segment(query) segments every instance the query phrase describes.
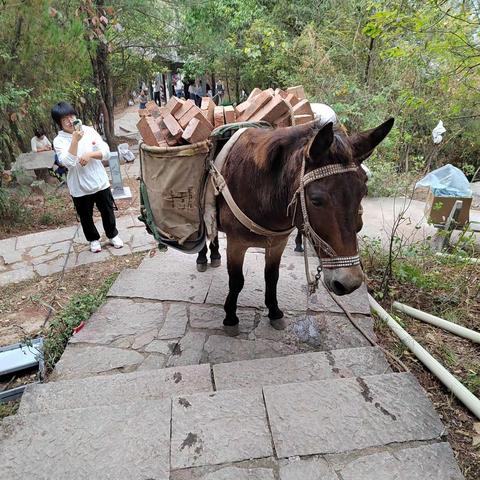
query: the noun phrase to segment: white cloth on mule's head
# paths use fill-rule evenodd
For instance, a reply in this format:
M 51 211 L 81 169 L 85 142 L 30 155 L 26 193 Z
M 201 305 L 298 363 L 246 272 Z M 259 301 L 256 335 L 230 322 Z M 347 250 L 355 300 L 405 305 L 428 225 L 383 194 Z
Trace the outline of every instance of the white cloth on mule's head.
M 336 125 L 337 121 L 337 117 L 333 109 L 329 106 L 325 104 L 317 103 L 310 103 L 311 107 L 314 114 L 315 119 L 321 119 L 321 125 L 331 122 Z

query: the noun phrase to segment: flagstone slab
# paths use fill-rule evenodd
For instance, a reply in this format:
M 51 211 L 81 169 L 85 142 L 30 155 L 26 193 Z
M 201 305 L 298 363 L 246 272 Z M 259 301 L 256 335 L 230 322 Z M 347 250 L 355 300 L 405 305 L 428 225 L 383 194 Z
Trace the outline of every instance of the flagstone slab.
M 389 451 L 362 456 L 351 461 L 339 471 L 343 480 L 369 480 L 373 478 L 388 480 L 465 480 L 455 460 L 452 449 L 448 443 L 443 442 L 429 445 L 419 446 L 412 448 L 394 448 Z M 329 458 L 329 462 L 334 462 L 334 459 Z
M 16 245 L 16 250 L 24 249 L 41 245 L 48 245 L 68 240 L 73 238 L 77 229 L 76 226 L 62 228 L 44 231 L 18 237 Z
M 173 351 L 168 361 L 168 366 L 191 365 L 201 363 L 207 363 L 202 361 L 203 351 L 206 339 L 206 334 L 201 332 L 195 332 L 189 331 L 179 342 Z
M 178 394 L 189 394 L 199 392 L 208 392 L 213 390 L 209 365 L 199 365 L 161 369 L 150 371 L 137 371 L 123 374 L 105 375 L 72 380 L 57 381 L 28 386 L 23 395 L 19 413 L 23 415 L 38 412 L 49 412 L 96 406 L 104 406 L 135 402 L 140 399 L 149 400 L 165 398 Z
M 43 276 L 47 276 L 62 271 L 65 265 L 66 269 L 66 255 L 63 255 L 58 252 L 54 252 L 47 255 L 52 255 L 52 259 L 42 263 L 34 264 L 35 265 L 34 269 L 39 275 Z
M 183 469 L 171 473 L 171 480 L 275 480 L 274 467 L 261 466 L 265 461 L 254 460 L 227 466 L 201 467 L 189 469 Z
M 325 459 L 316 457 L 307 459 L 301 459 L 298 457 L 291 461 L 281 461 L 279 471 L 280 480 L 339 480 L 334 470 L 329 465 Z M 380 477 L 374 476 L 369 480 L 373 480 Z
M 217 335 L 210 335 L 204 346 L 205 353 L 204 360 L 213 364 L 245 360 L 252 360 L 256 358 L 269 358 L 293 354 L 299 351 L 293 346 L 278 342 L 267 340 L 247 340 L 225 336 Z
M 252 390 L 227 391 L 208 394 L 200 394 L 177 397 L 172 400 L 172 420 L 171 465 L 173 469 L 219 464 L 271 456 L 272 452 L 271 439 L 268 427 L 261 389 Z
M 115 405 L 58 411 L 48 414 L 17 415 L 2 424 L 4 435 L 0 452 L 1 477 L 10 480 L 22 480 L 28 478 L 34 478 L 40 480 L 62 480 L 66 479 L 85 480 L 114 480 L 118 479 L 143 480 L 150 478 L 161 480 L 169 480 L 169 451 L 171 404 L 170 399 L 151 401 L 138 401 L 129 404 Z
M 337 453 L 400 442 L 437 439 L 443 434 L 444 428 L 430 401 L 412 374 L 397 373 L 382 375 L 263 387 L 264 394 L 276 452 L 279 457 L 289 457 L 299 455 L 307 455 Z
M 110 296 L 151 299 L 158 300 L 179 301 L 195 303 L 203 303 L 207 295 L 211 281 L 212 269 L 202 274 L 198 273 L 195 266 L 195 257 L 170 250 L 164 253 L 159 253 L 152 258 L 146 257 L 137 269 L 125 270 L 121 273 L 109 291 Z
M 10 283 L 17 283 L 34 278 L 36 275 L 31 266 L 29 266 L 24 268 L 7 271 L 0 273 L 0 287 L 6 285 Z
M 137 302 L 127 299 L 117 299 L 109 298 L 103 306 L 92 315 L 83 328 L 71 338 L 70 343 L 74 344 L 81 343 L 101 344 L 106 345 L 123 337 L 133 337 L 130 343 L 134 349 L 136 337 L 139 341 L 145 333 L 148 337 L 135 348 L 140 348 L 152 341 L 161 329 L 164 323 L 164 315 L 162 302 Z
M 181 337 L 185 334 L 188 321 L 188 316 L 186 304 L 181 304 L 174 303 L 164 306 L 167 310 L 165 317 L 165 321 L 159 332 L 158 337 L 160 339 L 173 339 Z
M 225 317 L 225 312 L 222 306 L 191 305 L 190 310 L 190 327 L 212 330 L 223 330 L 223 321 Z M 257 322 L 257 311 L 252 309 L 237 309 L 237 315 L 239 319 L 239 333 L 248 333 L 253 330 Z
M 136 351 L 131 350 L 101 346 L 81 346 L 69 345 L 56 365 L 53 374 L 53 379 L 81 378 L 100 374 L 115 373 L 118 369 L 133 368 L 142 363 L 145 357 Z
M 214 378 L 217 390 L 224 390 L 259 387 L 269 385 L 307 382 L 332 378 L 344 378 L 357 376 L 382 374 L 389 370 L 388 363 L 379 348 L 366 347 L 322 352 L 315 352 L 272 358 L 267 358 L 233 362 L 213 365 Z

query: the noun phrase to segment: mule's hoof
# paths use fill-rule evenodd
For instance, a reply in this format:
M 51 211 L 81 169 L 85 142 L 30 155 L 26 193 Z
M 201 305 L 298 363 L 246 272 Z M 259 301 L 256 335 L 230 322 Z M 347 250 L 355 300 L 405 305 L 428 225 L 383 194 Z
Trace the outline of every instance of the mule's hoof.
M 224 325 L 224 330 L 227 335 L 232 337 L 237 336 L 240 334 L 239 324 L 235 324 L 237 325 Z
M 197 263 L 196 266 L 198 272 L 205 272 L 207 269 L 207 264 L 206 262 L 204 263 Z
M 287 326 L 288 325 L 286 320 L 284 318 L 280 318 L 278 319 L 272 319 L 270 320 L 270 324 L 274 329 L 279 330 L 284 330 Z
M 294 250 L 294 252 L 296 252 L 303 253 L 304 251 L 304 250 L 303 246 L 299 245 L 297 245 Z
M 211 267 L 216 268 L 221 266 L 221 258 L 212 258 L 211 261 Z

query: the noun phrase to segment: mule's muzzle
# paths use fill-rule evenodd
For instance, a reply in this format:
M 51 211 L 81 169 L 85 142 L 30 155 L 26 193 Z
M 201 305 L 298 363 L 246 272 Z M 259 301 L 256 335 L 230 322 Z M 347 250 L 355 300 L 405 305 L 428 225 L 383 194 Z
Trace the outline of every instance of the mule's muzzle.
M 361 286 L 364 278 L 364 274 L 362 268 L 358 265 L 355 266 L 330 269 L 324 269 L 324 280 L 327 288 L 337 295 L 341 296 L 342 295 L 350 294 Z

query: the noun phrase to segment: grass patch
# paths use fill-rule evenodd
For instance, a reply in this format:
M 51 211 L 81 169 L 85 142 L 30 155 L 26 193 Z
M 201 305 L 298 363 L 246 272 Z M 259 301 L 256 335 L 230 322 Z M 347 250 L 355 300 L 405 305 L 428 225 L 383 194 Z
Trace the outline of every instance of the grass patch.
M 20 404 L 20 400 L 16 400 L 9 402 L 0 404 L 0 420 L 1 420 L 6 417 L 14 415 L 17 413 Z
M 108 291 L 118 274 L 118 272 L 109 276 L 101 286 L 91 293 L 85 293 L 73 296 L 65 307 L 57 313 L 49 325 L 45 336 L 44 351 L 45 366 L 47 375 L 52 371 L 55 365 L 60 358 L 74 330 L 81 322 L 86 320 L 101 306 L 105 299 Z

